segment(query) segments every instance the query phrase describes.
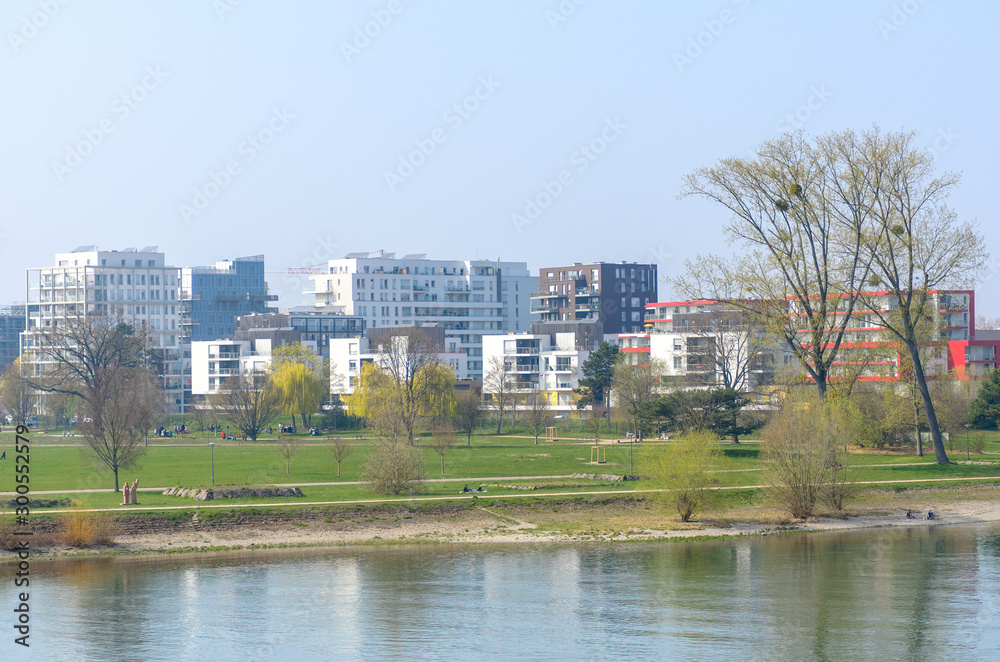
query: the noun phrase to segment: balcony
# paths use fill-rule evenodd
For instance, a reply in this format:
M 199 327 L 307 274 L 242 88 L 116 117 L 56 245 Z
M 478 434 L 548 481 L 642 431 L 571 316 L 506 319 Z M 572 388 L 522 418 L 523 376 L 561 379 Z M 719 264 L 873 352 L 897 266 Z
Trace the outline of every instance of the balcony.
M 557 292 L 535 291 L 530 294 L 530 299 L 538 299 L 561 298 L 566 298 L 564 294 Z

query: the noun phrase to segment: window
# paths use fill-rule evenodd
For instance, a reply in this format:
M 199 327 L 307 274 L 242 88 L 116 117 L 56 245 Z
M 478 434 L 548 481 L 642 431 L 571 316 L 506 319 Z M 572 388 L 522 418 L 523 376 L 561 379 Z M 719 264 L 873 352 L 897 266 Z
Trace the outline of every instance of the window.
M 683 361 L 682 357 L 678 356 L 677 356 L 673 358 L 673 365 L 675 369 L 679 370 L 683 368 L 682 361 Z
M 640 299 L 637 297 L 632 297 L 631 302 L 631 306 L 634 307 L 640 307 Z

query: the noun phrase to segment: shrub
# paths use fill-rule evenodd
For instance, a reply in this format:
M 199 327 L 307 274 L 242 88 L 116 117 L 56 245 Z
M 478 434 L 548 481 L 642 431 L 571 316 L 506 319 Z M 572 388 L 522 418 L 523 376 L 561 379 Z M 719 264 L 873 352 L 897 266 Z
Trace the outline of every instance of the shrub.
M 115 525 L 114 516 L 109 513 L 97 512 L 84 510 L 80 507 L 74 507 L 71 512 L 65 513 L 59 519 L 58 528 L 64 545 L 75 547 L 90 547 L 98 545 L 112 544 L 115 531 Z
M 399 494 L 404 491 L 415 492 L 418 473 L 419 461 L 416 448 L 401 442 L 387 441 L 379 441 L 374 443 L 363 473 L 362 478 L 374 492 L 385 494 Z

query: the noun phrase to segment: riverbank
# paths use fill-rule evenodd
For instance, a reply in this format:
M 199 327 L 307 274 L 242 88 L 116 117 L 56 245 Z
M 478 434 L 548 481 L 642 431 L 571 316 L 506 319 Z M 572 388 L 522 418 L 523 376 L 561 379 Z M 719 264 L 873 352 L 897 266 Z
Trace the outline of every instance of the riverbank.
M 159 554 L 301 547 L 410 544 L 510 544 L 533 543 L 661 541 L 771 535 L 775 533 L 837 531 L 893 527 L 913 527 L 1000 522 L 1000 490 L 967 488 L 944 491 L 934 490 L 905 494 L 865 493 L 848 513 L 822 515 L 805 521 L 792 521 L 771 507 L 759 505 L 736 506 L 708 512 L 697 522 L 681 523 L 658 503 L 639 498 L 576 499 L 555 503 L 517 503 L 502 500 L 437 504 L 418 507 L 399 505 L 318 508 L 203 511 L 165 515 L 149 514 L 122 516 L 118 520 L 114 545 L 81 549 L 58 545 L 34 550 L 33 558 L 47 559 L 113 555 Z M 929 509 L 936 513 L 933 522 L 925 519 Z M 911 509 L 918 519 L 909 520 L 904 515 Z M 14 555 L 4 554 L 8 563 Z

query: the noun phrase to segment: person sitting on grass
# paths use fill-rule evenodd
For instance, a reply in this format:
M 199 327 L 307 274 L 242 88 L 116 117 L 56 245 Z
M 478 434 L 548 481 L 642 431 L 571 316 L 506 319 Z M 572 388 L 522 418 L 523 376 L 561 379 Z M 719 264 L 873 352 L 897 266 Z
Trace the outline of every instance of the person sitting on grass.
M 462 492 L 464 493 L 468 493 L 472 491 L 467 484 L 463 487 Z
M 928 520 L 934 520 L 935 518 L 933 511 L 929 511 L 927 517 Z
M 914 515 L 913 515 L 911 510 L 908 510 L 906 516 L 907 519 L 915 519 Z

